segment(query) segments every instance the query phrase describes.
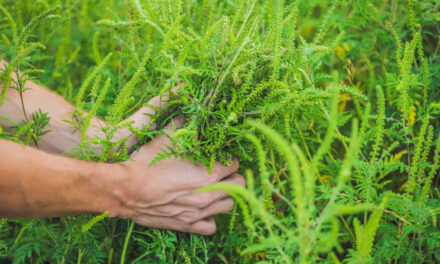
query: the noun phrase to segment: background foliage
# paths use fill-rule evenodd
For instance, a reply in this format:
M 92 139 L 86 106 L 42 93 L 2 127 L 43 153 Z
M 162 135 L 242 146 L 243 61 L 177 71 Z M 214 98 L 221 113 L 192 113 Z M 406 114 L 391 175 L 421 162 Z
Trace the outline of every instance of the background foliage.
M 433 0 L 342 0 L 274 1 L 250 0 L 224 1 L 217 0 L 159 1 L 140 0 L 84 1 L 14 1 L 2 0 L 0 7 L 0 55 L 12 64 L 0 76 L 2 99 L 11 81 L 10 74 L 17 69 L 26 73 L 26 79 L 16 83 L 19 91 L 27 79 L 32 79 L 54 90 L 77 106 L 70 124 L 83 131 L 88 130 L 90 114 L 96 114 L 107 121 L 106 138 L 85 139 L 69 154 L 78 158 L 103 162 L 117 162 L 129 158 L 123 142 L 112 139 L 117 128 L 131 125 L 118 123 L 156 95 L 163 93 L 182 81 L 186 84 L 154 119 L 162 125 L 179 112 L 187 117 L 187 124 L 172 138 L 175 149 L 165 148 L 155 161 L 168 157 L 179 156 L 204 163 L 208 170 L 216 159 L 228 164 L 233 154 L 241 159 L 241 171 L 247 178 L 247 188 L 220 184 L 205 188 L 226 190 L 235 198 L 237 206 L 232 213 L 217 217 L 218 231 L 213 237 L 207 237 L 145 228 L 120 219 L 108 219 L 103 216 L 68 216 L 59 218 L 22 220 L 0 219 L 0 258 L 15 263 L 129 263 L 433 263 L 440 258 L 439 203 L 439 180 L 440 140 L 439 136 L 440 2 Z M 1 137 L 27 144 L 48 132 L 43 129 L 51 115 L 39 112 L 31 119 L 15 125 L 16 133 L 0 132 Z M 132 129 L 142 144 L 154 137 L 148 126 L 141 130 Z M 101 145 L 103 152 L 89 147 Z

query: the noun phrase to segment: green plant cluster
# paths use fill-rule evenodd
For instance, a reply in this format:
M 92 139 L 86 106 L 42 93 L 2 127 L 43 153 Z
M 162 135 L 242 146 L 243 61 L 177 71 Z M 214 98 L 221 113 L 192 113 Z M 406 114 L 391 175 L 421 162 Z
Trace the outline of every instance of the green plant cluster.
M 439 104 L 440 66 L 440 3 L 435 0 L 307 0 L 198 0 L 179 1 L 163 0 L 61 1 L 57 0 L 25 1 L 2 0 L 0 4 L 0 55 L 11 63 L 0 75 L 0 108 L 5 99 L 6 89 L 16 89 L 22 95 L 27 80 L 38 81 L 69 99 L 77 107 L 68 123 L 82 132 L 82 142 L 68 154 L 77 158 L 102 162 L 116 162 L 130 159 L 124 140 L 114 137 L 117 130 L 126 126 L 137 136 L 141 145 L 152 139 L 175 115 L 183 114 L 187 120 L 185 126 L 174 133 L 171 146 L 165 146 L 153 163 L 165 158 L 178 157 L 203 163 L 209 171 L 216 159 L 228 165 L 234 155 L 241 161 L 240 172 L 247 178 L 247 188 L 225 184 L 212 185 L 199 191 L 220 190 L 228 192 L 237 202 L 232 214 L 217 216 L 218 232 L 211 237 L 149 229 L 121 219 L 107 219 L 105 214 L 98 216 L 68 216 L 50 219 L 0 219 L 0 258 L 18 263 L 288 263 L 436 263 L 440 258 L 440 232 L 438 221 L 440 212 L 439 171 L 440 153 Z M 27 145 L 49 132 L 44 129 L 51 113 L 35 112 L 31 121 L 26 118 L 26 102 L 22 103 L 24 122 L 10 125 L 15 133 L 0 131 L 0 136 Z M 136 129 L 123 120 L 155 95 L 162 95 L 178 84 L 183 84 L 163 108 L 158 108 L 152 122 L 142 129 Z M 106 137 L 86 138 L 92 115 L 98 115 L 107 121 L 102 129 Z M 23 71 L 23 79 L 12 81 L 11 73 Z M 154 121 L 160 130 L 150 131 Z

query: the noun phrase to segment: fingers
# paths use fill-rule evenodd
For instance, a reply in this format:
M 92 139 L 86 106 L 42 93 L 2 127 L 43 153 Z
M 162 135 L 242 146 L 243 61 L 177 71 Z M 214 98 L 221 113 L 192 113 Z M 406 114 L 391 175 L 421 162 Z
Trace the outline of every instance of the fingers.
M 209 192 L 209 193 L 193 195 L 185 195 L 180 198 L 174 200 L 171 204 L 167 205 L 150 207 L 144 212 L 139 212 L 147 219 L 158 219 L 158 226 L 154 225 L 153 227 L 171 229 L 186 232 L 191 232 L 208 235 L 215 232 L 215 223 L 206 219 L 221 213 L 226 213 L 232 210 L 235 202 L 229 196 L 222 192 Z M 243 186 L 245 185 L 245 180 L 241 175 L 235 174 L 221 181 L 237 184 Z M 188 205 L 179 205 L 176 203 L 188 203 Z M 170 228 L 170 223 L 172 223 Z
M 197 194 L 192 194 L 176 198 L 173 202 L 173 204 L 180 206 L 186 206 L 196 208 L 200 208 L 198 209 L 204 208 L 215 202 L 224 198 L 228 197 L 228 194 L 224 192 L 219 191 L 217 192 L 208 192 Z
M 156 109 L 163 107 L 167 104 L 170 99 L 170 94 L 171 92 L 175 93 L 179 89 L 186 83 L 182 82 L 178 84 L 178 85 L 171 89 L 169 93 L 167 93 L 153 97 L 147 104 L 148 105 L 141 108 L 130 118 L 126 121 L 134 120 L 136 122 L 132 126 L 139 129 L 146 125 L 150 122 L 152 116 L 156 114 Z M 151 128 L 153 130 L 157 129 L 157 124 L 153 124 Z
M 136 223 L 145 226 L 161 229 L 168 229 L 183 232 L 188 232 L 195 233 L 203 235 L 212 235 L 216 230 L 216 225 L 213 217 L 205 219 L 200 220 L 193 223 L 186 223 L 175 218 L 165 217 L 146 216 L 148 217 L 140 216 L 132 218 Z
M 194 223 L 203 219 L 222 213 L 226 213 L 232 210 L 234 206 L 234 200 L 231 198 L 226 198 L 216 202 L 205 208 L 200 210 L 186 211 L 181 213 L 180 215 L 176 216 L 176 218 L 186 223 Z
M 181 82 L 173 88 L 171 89 L 167 92 L 163 94 L 153 97 L 148 103 L 148 105 L 156 106 L 157 107 L 161 107 L 163 106 L 169 101 L 170 97 L 170 93 L 176 93 L 179 89 L 185 85 L 185 83 L 183 82 Z
M 168 134 L 170 134 L 173 130 L 175 128 L 177 129 L 182 128 L 186 120 L 185 119 L 183 115 L 179 115 L 175 117 L 174 117 L 172 121 L 166 126 L 164 131 Z
M 135 128 L 140 130 L 143 126 L 147 125 L 150 121 L 152 116 L 156 114 L 155 110 L 149 107 L 146 106 L 141 108 L 128 119 L 126 120 L 129 121 L 133 121 L 135 122 L 131 125 Z M 151 128 L 153 130 L 157 129 L 157 124 L 153 124 Z
M 215 202 L 228 197 L 228 194 L 224 192 L 219 191 L 217 192 L 208 192 L 197 194 L 190 194 L 182 196 L 177 197 L 176 199 L 172 201 L 172 204 L 181 206 L 185 206 L 197 208 L 204 208 Z M 230 176 L 223 179 L 221 182 L 231 183 L 240 185 L 245 187 L 245 181 L 244 177 L 236 173 L 235 173 Z
M 187 232 L 197 233 L 203 235 L 211 235 L 215 233 L 216 229 L 216 224 L 214 218 L 211 217 L 206 220 L 203 220 L 196 222 L 190 226 L 189 230 Z
M 148 208 L 138 210 L 139 212 L 155 216 L 173 217 L 179 215 L 183 213 L 191 213 L 206 208 L 215 203 L 226 198 L 230 198 L 228 194 L 224 192 L 219 191 L 217 192 L 207 192 L 199 194 L 183 194 L 166 204 L 156 205 L 151 205 L 147 206 Z M 238 174 L 234 174 L 229 177 L 225 178 L 222 182 L 236 184 L 241 186 L 245 186 L 245 181 L 244 177 Z
M 214 166 L 212 170 L 212 172 L 216 177 L 218 181 L 219 181 L 224 178 L 229 176 L 237 171 L 239 167 L 239 163 L 237 158 L 233 157 L 232 162 L 233 163 L 229 166 L 224 165 L 220 162 L 217 161 Z
M 182 87 L 186 84 L 183 80 L 183 82 L 181 82 L 173 88 L 170 90 L 175 93 Z
M 137 151 L 139 152 L 134 153 L 134 156 L 138 157 L 145 156 L 150 156 L 150 154 L 154 154 L 154 155 L 162 148 L 166 146 L 168 146 L 172 147 L 172 144 L 170 140 L 167 136 L 163 135 L 158 135 L 155 139 L 143 146 Z M 164 130 L 164 131 L 167 135 L 172 136 L 175 127 L 177 129 L 183 127 L 184 123 L 185 123 L 185 119 L 183 115 L 178 115 L 168 124 Z
M 245 187 L 245 178 L 241 175 L 237 173 L 234 173 L 228 177 L 223 179 L 221 182 L 232 183 L 240 185 L 244 187 Z
M 166 127 L 164 128 L 163 132 L 170 137 L 172 137 L 175 132 L 176 129 L 178 129 L 182 128 L 186 120 L 184 116 L 183 115 L 179 115 L 175 117 L 174 117 L 172 121 L 168 123 Z M 161 144 L 171 145 L 170 139 L 167 137 L 163 135 L 159 136 L 164 138 L 160 140 L 161 142 Z

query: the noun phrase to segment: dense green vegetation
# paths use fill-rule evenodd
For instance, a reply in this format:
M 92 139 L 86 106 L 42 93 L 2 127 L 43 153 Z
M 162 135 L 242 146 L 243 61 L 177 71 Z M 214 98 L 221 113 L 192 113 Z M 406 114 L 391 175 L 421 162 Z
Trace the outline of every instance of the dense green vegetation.
M 233 1 L 205 0 L 172 1 L 134 0 L 87 1 L 31 0 L 16 1 L 0 0 L 0 55 L 11 63 L 0 76 L 0 106 L 11 81 L 10 74 L 16 69 L 60 94 L 77 106 L 71 124 L 84 132 L 90 126 L 86 112 L 95 113 L 107 121 L 106 138 L 86 139 L 71 154 L 78 158 L 103 162 L 124 161 L 129 157 L 122 141 L 116 141 L 113 136 L 122 120 L 154 96 L 165 92 L 183 81 L 185 85 L 154 119 L 162 127 L 175 115 L 183 113 L 188 121 L 173 137 L 174 148 L 165 148 L 155 161 L 169 157 L 180 157 L 204 163 L 209 171 L 215 159 L 227 164 L 236 155 L 241 161 L 240 172 L 247 177 L 247 188 L 223 184 L 212 185 L 205 190 L 225 190 L 235 198 L 237 204 L 232 213 L 217 217 L 218 231 L 209 237 L 151 229 L 136 225 L 131 231 L 131 221 L 89 216 L 68 216 L 54 219 L 0 220 L 0 259 L 18 263 L 248 263 L 433 263 L 440 258 L 440 230 L 437 223 L 440 213 L 439 170 L 440 154 L 439 103 L 440 67 L 440 2 L 435 0 L 237 0 Z M 0 137 L 28 144 L 45 134 L 44 126 L 51 114 L 36 113 L 34 119 L 16 125 L 16 134 L 0 132 Z M 159 132 L 150 132 L 148 126 L 141 130 L 131 129 L 143 144 Z M 90 147 L 102 144 L 102 153 Z

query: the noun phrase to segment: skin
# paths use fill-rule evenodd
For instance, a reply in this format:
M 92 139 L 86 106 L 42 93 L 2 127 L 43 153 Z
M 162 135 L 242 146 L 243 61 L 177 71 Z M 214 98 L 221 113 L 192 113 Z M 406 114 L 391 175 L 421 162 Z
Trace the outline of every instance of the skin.
M 96 163 L 78 160 L 60 155 L 76 146 L 80 139 L 80 134 L 62 120 L 70 120 L 74 107 L 58 95 L 32 82 L 26 82 L 26 88 L 32 88 L 25 92 L 23 96 L 28 116 L 39 109 L 48 113 L 51 118 L 47 128 L 53 131 L 42 137 L 38 149 L 34 147 L 25 147 L 19 144 L 0 139 L 0 213 L 0 217 L 28 218 L 33 217 L 46 217 L 79 214 L 100 214 L 108 210 L 110 217 L 118 217 L 131 219 L 141 225 L 150 227 L 209 235 L 215 232 L 216 226 L 213 216 L 220 213 L 226 213 L 233 208 L 233 200 L 224 192 L 194 193 L 198 188 L 218 182 L 228 182 L 245 186 L 245 179 L 236 173 L 239 165 L 236 159 L 230 167 L 216 163 L 210 175 L 202 164 L 193 166 L 189 161 L 182 161 L 171 158 L 160 161 L 148 168 L 150 162 L 164 145 L 172 145 L 166 135 L 159 135 L 131 155 L 132 161 L 112 164 Z M 10 120 L 0 119 L 0 123 L 4 129 L 24 119 L 18 92 L 10 88 L 7 93 L 8 100 L 0 107 L 0 116 L 7 116 Z M 151 108 L 143 107 L 125 121 L 133 120 L 135 126 L 140 128 L 151 120 L 144 113 L 155 113 Z M 101 134 L 99 127 L 105 123 L 101 120 L 93 118 L 87 137 Z M 177 117 L 165 130 L 165 134 L 172 135 L 174 128 L 181 128 L 185 121 L 183 117 Z M 130 137 L 127 143 L 129 150 L 137 141 L 126 128 L 118 132 L 117 137 Z M 166 96 L 162 98 L 154 98 L 148 103 L 157 106 L 167 100 Z M 0 62 L 0 72 L 4 67 L 4 62 Z

